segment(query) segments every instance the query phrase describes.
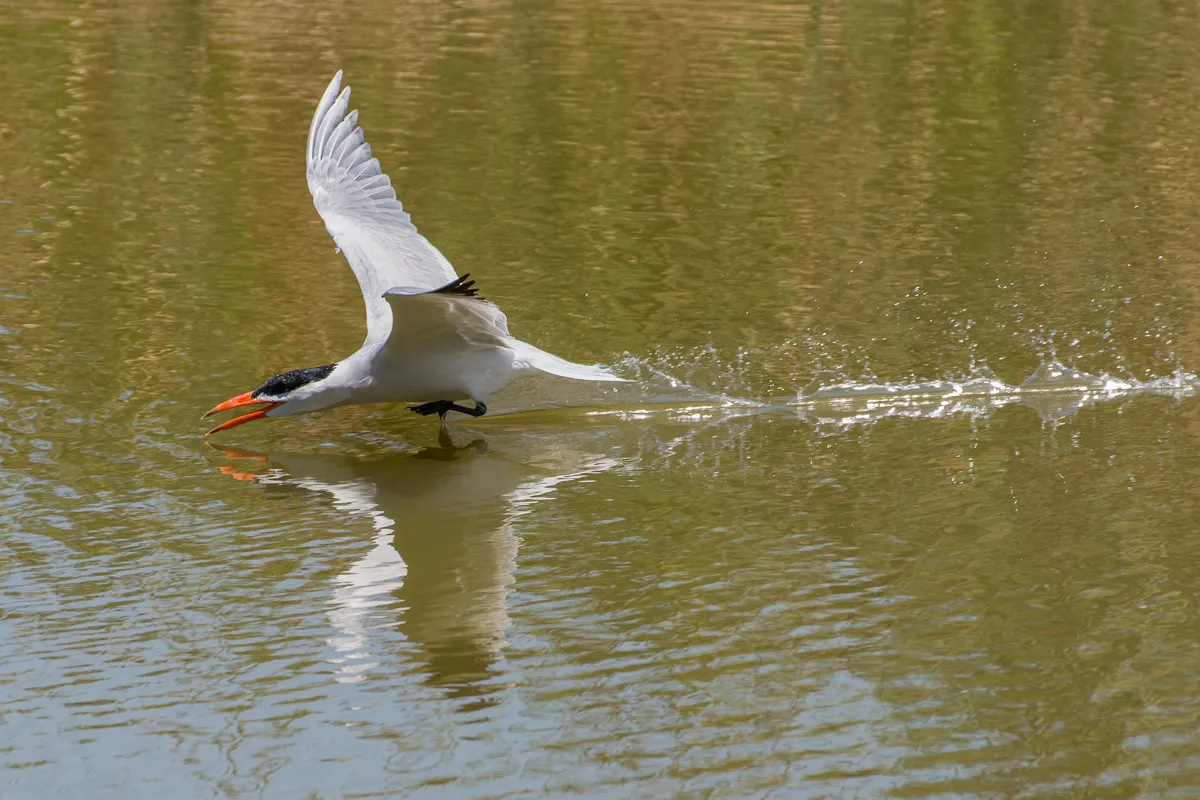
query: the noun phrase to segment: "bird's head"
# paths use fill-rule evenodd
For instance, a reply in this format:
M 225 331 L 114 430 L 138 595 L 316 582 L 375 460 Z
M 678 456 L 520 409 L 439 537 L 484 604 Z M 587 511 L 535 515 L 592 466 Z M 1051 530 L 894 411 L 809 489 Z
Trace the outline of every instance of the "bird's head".
M 218 405 L 204 414 L 205 418 L 217 413 L 248 406 L 257 406 L 256 410 L 233 418 L 208 431 L 206 436 L 259 419 L 318 410 L 338 404 L 339 398 L 323 396 L 336 394 L 325 384 L 337 364 L 292 370 L 275 375 L 256 389 L 234 397 Z

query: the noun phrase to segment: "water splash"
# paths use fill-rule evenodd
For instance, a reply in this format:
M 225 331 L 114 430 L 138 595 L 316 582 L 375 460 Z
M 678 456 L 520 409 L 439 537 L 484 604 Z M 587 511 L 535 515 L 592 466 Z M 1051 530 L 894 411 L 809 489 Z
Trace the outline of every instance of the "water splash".
M 829 424 L 845 427 L 868 423 L 889 417 L 939 418 L 961 415 L 979 418 L 988 416 L 1004 406 L 1023 405 L 1036 411 L 1044 422 L 1057 423 L 1096 403 L 1125 400 L 1144 395 L 1162 396 L 1181 399 L 1193 396 L 1200 390 L 1200 376 L 1180 371 L 1168 377 L 1140 380 L 1103 374 L 1091 374 L 1051 360 L 1042 363 L 1025 379 L 1017 384 L 1009 384 L 985 372 L 960 380 L 938 380 L 886 383 L 831 379 L 827 376 L 819 376 L 788 403 L 804 417 L 818 424 Z
M 809 348 L 802 343 L 763 349 L 741 348 L 731 356 L 713 347 L 664 350 L 644 356 L 627 355 L 612 367 L 630 384 L 595 384 L 555 380 L 519 382 L 495 409 L 503 413 L 572 408 L 587 409 L 589 415 L 641 419 L 664 416 L 684 420 L 727 418 L 733 416 L 794 413 L 818 426 L 853 427 L 892 417 L 936 419 L 960 415 L 981 419 L 1008 405 L 1032 408 L 1046 424 L 1055 424 L 1097 403 L 1126 401 L 1145 395 L 1185 399 L 1200 392 L 1200 376 L 1177 368 L 1171 375 L 1144 379 L 1102 371 L 1090 372 L 1065 364 L 1048 354 L 1026 378 L 1011 384 L 973 360 L 962 377 L 888 381 L 875 376 L 863 361 Z M 793 376 L 804 368 L 822 370 L 802 383 Z M 855 375 L 849 374 L 848 362 L 859 365 Z
M 1106 372 L 1092 373 L 1067 365 L 1052 357 L 1044 359 L 1025 379 L 1011 384 L 993 374 L 987 367 L 973 364 L 965 377 L 884 381 L 869 374 L 854 378 L 836 369 L 824 369 L 799 389 L 775 385 L 770 395 L 754 397 L 748 388 L 755 384 L 754 355 L 739 351 L 736 359 L 723 358 L 711 347 L 687 353 L 658 354 L 652 359 L 629 357 L 617 367 L 621 374 L 636 381 L 612 393 L 608 400 L 626 407 L 625 414 L 680 413 L 680 406 L 703 404 L 710 414 L 758 414 L 791 411 L 819 426 L 852 427 L 891 417 L 934 419 L 960 415 L 983 419 L 1004 406 L 1019 405 L 1033 409 L 1045 423 L 1055 424 L 1097 403 L 1122 401 L 1148 395 L 1185 399 L 1200 392 L 1200 376 L 1180 369 L 1168 376 L 1140 379 Z

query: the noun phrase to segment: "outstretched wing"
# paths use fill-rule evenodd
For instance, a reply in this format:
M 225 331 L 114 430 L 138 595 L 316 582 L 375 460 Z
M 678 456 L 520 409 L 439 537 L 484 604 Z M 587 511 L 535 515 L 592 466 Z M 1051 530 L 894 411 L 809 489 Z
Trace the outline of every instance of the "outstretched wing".
M 350 88 L 341 89 L 342 71 L 337 72 L 319 103 L 310 127 L 307 151 L 307 181 L 315 205 L 329 232 L 354 271 L 365 300 L 368 326 L 367 343 L 383 343 L 392 331 L 392 310 L 383 293 L 398 286 L 433 289 L 454 280 L 457 274 L 442 254 L 419 233 L 397 197 L 390 181 L 371 151 L 357 122 L 358 111 L 349 111 Z
M 435 289 L 402 286 L 389 289 L 384 297 L 395 313 L 396 322 L 386 348 L 389 355 L 395 357 L 431 355 L 450 350 L 458 350 L 465 346 L 483 349 L 497 347 L 511 348 L 512 341 L 508 331 L 506 316 L 495 304 L 479 297 L 468 274 Z

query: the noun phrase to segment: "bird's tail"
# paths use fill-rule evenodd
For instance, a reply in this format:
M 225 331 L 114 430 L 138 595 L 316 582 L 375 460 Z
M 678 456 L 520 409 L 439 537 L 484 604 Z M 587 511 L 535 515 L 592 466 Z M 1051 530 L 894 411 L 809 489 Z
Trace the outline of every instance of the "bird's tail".
M 512 339 L 508 344 L 515 352 L 517 361 L 521 362 L 533 369 L 556 376 L 579 380 L 615 382 L 628 382 L 627 379 L 617 377 L 608 367 L 581 365 L 558 357 L 520 340 Z

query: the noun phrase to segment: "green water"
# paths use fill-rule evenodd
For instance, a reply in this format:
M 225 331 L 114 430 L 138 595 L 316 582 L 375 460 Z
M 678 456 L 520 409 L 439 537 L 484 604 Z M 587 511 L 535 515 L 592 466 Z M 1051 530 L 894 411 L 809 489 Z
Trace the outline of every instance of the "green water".
M 0 4 L 0 785 L 0 797 L 1193 797 L 1200 794 L 1200 342 L 1194 322 L 1200 303 L 1200 11 L 1187 3 L 574 3 L 65 3 Z M 327 81 L 344 67 L 369 140 L 421 231 L 507 311 L 513 334 L 574 361 L 609 363 L 636 383 L 614 390 L 547 380 L 516 385 L 495 400 L 496 416 L 439 426 L 397 407 L 374 406 L 248 425 L 206 440 L 201 412 L 285 369 L 333 362 L 357 349 L 365 330 L 360 292 L 310 203 L 302 158 L 309 119 Z

